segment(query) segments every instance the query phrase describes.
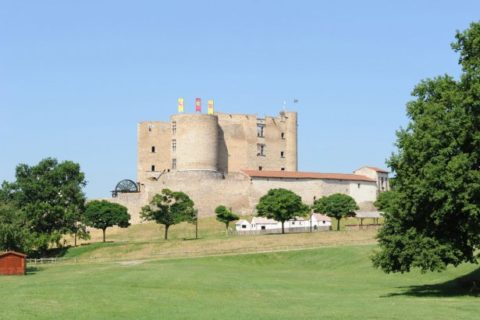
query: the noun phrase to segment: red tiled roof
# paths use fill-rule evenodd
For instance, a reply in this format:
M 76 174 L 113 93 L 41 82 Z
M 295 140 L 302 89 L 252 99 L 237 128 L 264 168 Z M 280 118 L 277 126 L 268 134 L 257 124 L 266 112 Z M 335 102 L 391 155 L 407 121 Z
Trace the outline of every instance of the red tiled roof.
M 368 168 L 378 172 L 384 173 L 388 173 L 390 172 L 384 169 L 382 169 L 375 167 L 371 167 L 367 166 L 366 168 Z
M 358 181 L 375 182 L 375 180 L 362 175 L 351 174 L 329 173 L 321 173 L 303 172 L 281 171 L 266 171 L 246 170 L 242 170 L 242 172 L 251 177 L 262 178 L 277 178 L 300 179 L 316 179 L 335 180 Z

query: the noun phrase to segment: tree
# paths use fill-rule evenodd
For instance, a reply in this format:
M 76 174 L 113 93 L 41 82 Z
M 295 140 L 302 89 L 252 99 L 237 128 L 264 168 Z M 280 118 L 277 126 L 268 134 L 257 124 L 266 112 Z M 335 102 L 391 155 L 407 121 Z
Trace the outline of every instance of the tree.
M 130 217 L 127 208 L 119 204 L 110 202 L 103 200 L 95 200 L 87 203 L 84 218 L 85 225 L 95 228 L 103 230 L 103 242 L 106 242 L 106 229 L 110 227 L 117 226 L 121 228 L 126 228 L 131 225 L 129 224 Z
M 390 190 L 388 191 L 382 192 L 378 195 L 377 199 L 374 204 L 377 209 L 382 211 L 385 212 L 390 212 L 392 211 L 393 201 L 395 201 L 395 195 L 394 190 Z
M 72 231 L 74 238 L 74 247 L 77 247 L 77 239 L 87 240 L 90 239 L 90 234 L 88 230 L 87 231 L 87 227 L 83 222 L 77 221 L 79 222 L 76 222 L 73 232 Z
M 163 189 L 161 193 L 155 195 L 149 205 L 143 207 L 140 214 L 143 219 L 149 221 L 154 221 L 165 226 L 165 240 L 168 240 L 168 231 L 170 226 L 186 221 L 189 222 L 195 221 L 196 217 L 194 203 L 185 193 L 172 191 L 168 189 Z
M 226 228 L 226 234 L 228 237 L 228 233 L 229 223 L 234 221 L 239 220 L 239 216 L 235 214 L 229 209 L 222 205 L 219 205 L 215 210 L 216 215 L 216 219 L 220 222 L 224 223 Z
M 29 253 L 30 249 L 31 234 L 23 222 L 19 213 L 18 209 L 11 205 L 0 202 L 0 251 L 8 251 L 10 250 Z
M 413 268 L 418 268 L 422 271 L 442 271 L 449 265 L 457 266 L 463 262 L 477 262 L 476 252 L 480 247 L 480 34 L 480 23 L 473 23 L 465 32 L 457 32 L 456 41 L 451 47 L 461 55 L 459 61 L 463 71 L 459 81 L 447 75 L 421 81 L 414 89 L 412 95 L 415 99 L 407 104 L 407 114 L 410 119 L 408 126 L 397 132 L 397 144 L 398 150 L 388 161 L 389 166 L 396 175 L 394 199 L 385 215 L 385 223 L 378 235 L 380 249 L 373 258 L 373 265 L 387 272 L 408 272 Z
M 84 175 L 80 170 L 80 166 L 74 162 L 66 161 L 59 163 L 56 159 L 48 158 L 33 166 L 23 164 L 17 165 L 15 177 L 16 179 L 13 183 L 3 182 L 0 192 L 0 198 L 5 202 L 18 209 L 18 214 L 32 236 L 32 250 L 36 250 L 41 253 L 48 249 L 50 244 L 60 245 L 60 240 L 64 235 L 75 232 L 77 222 L 81 220 L 81 215 L 84 210 L 85 196 L 82 190 L 86 183 Z
M 343 218 L 354 214 L 354 210 L 359 209 L 354 199 L 348 195 L 337 193 L 329 196 L 323 197 L 315 201 L 313 206 L 313 210 L 318 213 L 322 213 L 337 220 L 337 231 L 341 230 L 340 229 L 340 220 Z
M 284 234 L 284 222 L 294 218 L 297 216 L 302 217 L 308 215 L 309 207 L 303 203 L 301 197 L 289 190 L 283 189 L 270 189 L 267 194 L 262 197 L 256 207 L 259 216 L 280 221 L 282 226 L 282 234 Z

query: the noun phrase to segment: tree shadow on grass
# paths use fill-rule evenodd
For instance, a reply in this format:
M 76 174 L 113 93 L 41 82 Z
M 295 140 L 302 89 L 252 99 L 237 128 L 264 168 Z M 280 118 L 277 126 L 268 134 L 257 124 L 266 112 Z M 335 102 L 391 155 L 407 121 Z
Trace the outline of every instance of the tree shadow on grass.
M 389 294 L 382 297 L 408 296 L 419 297 L 454 297 L 465 296 L 480 297 L 480 268 L 468 274 L 446 282 L 436 284 L 399 287 L 403 292 Z
M 26 275 L 34 275 L 41 270 L 39 269 L 41 268 L 35 267 L 30 266 L 26 268 Z
M 186 241 L 193 241 L 202 240 L 202 238 L 200 237 L 198 238 L 184 238 L 181 240 Z
M 59 257 L 63 257 L 68 251 L 71 247 L 69 246 L 63 246 L 65 247 L 53 248 L 48 250 L 42 257 L 48 258 Z

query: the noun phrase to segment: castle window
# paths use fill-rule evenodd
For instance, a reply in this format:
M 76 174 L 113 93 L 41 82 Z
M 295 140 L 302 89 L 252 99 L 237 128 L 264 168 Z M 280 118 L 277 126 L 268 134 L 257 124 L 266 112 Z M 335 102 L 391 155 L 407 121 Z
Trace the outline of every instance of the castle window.
M 285 139 L 285 134 L 283 131 L 281 134 L 281 139 Z
M 176 144 L 176 139 L 173 139 L 172 142 L 172 151 L 175 152 L 176 152 L 177 142 Z
M 152 146 L 151 148 L 151 152 L 154 153 L 156 152 L 156 150 L 155 146 Z
M 265 144 L 257 144 L 257 156 L 265 156 L 265 152 L 266 146 Z
M 177 125 L 175 121 L 173 122 L 172 123 L 172 134 L 175 135 L 176 133 Z
M 155 165 L 151 165 L 151 171 L 154 172 L 155 172 Z
M 281 151 L 281 158 L 285 158 L 285 152 L 283 151 Z
M 259 166 L 259 171 L 262 171 L 263 169 L 263 167 L 261 166 Z
M 265 125 L 263 124 L 257 124 L 257 137 L 261 137 L 262 138 L 264 137 Z
M 152 130 L 152 125 L 148 125 L 148 131 L 151 132 Z
M 281 171 L 285 171 L 285 168 L 283 167 L 282 166 Z
M 177 160 L 176 159 L 172 159 L 172 169 L 175 170 L 177 165 Z

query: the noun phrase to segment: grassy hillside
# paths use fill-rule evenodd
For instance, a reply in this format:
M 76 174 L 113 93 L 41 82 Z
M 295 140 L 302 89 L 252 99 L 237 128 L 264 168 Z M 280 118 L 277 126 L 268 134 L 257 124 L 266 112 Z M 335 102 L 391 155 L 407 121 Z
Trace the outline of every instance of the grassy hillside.
M 43 266 L 24 277 L 0 277 L 0 291 L 2 311 L 1 319 L 410 319 L 434 320 L 447 319 L 476 319 L 480 310 L 478 298 L 471 296 L 463 281 L 455 279 L 475 271 L 476 265 L 463 265 L 457 269 L 451 268 L 444 273 L 393 275 L 386 275 L 372 268 L 369 259 L 374 246 L 344 246 L 291 252 L 156 261 L 143 263 L 134 261 L 117 263 L 66 264 Z
M 116 228 L 116 227 L 107 229 L 107 240 L 112 241 L 150 241 L 163 240 L 164 234 L 164 227 L 161 225 L 153 223 L 143 223 L 145 224 L 133 225 L 126 229 Z M 225 237 L 225 226 L 213 217 L 199 219 L 199 237 L 203 239 L 213 239 Z M 169 239 L 173 240 L 178 239 L 191 239 L 195 237 L 195 226 L 188 223 L 182 223 L 169 228 Z M 102 234 L 100 230 L 92 229 L 91 232 L 92 238 L 88 242 L 98 242 L 102 240 Z M 346 219 L 342 219 L 341 224 L 342 228 L 344 228 L 345 224 L 355 224 L 359 222 L 353 218 L 348 218 Z M 372 223 L 372 219 L 365 219 L 364 224 Z M 335 219 L 332 223 L 334 228 L 336 228 L 336 222 Z M 242 219 L 250 220 L 252 217 L 242 217 Z M 230 230 L 234 230 L 234 225 L 230 225 Z M 68 243 L 72 243 L 70 238 Z
M 211 218 L 207 218 L 200 221 L 200 239 L 194 241 L 195 233 L 194 226 L 186 223 L 171 227 L 169 241 L 164 241 L 163 236 L 163 226 L 152 223 L 131 226 L 127 229 L 114 228 L 107 230 L 107 238 L 109 242 L 104 244 L 100 243 L 102 236 L 101 231 L 92 229 L 92 239 L 80 247 L 69 249 L 63 256 L 68 259 L 74 258 L 78 261 L 101 261 L 173 258 L 199 256 L 233 254 L 255 252 L 263 252 L 292 250 L 306 248 L 316 248 L 322 246 L 361 244 L 371 244 L 375 243 L 376 230 L 349 231 L 345 232 L 322 232 L 275 235 L 243 236 L 226 236 L 224 226 Z

